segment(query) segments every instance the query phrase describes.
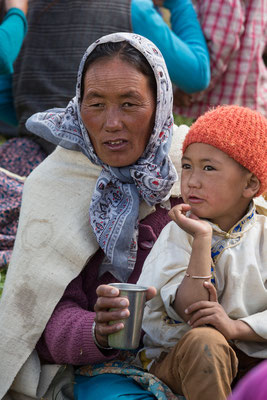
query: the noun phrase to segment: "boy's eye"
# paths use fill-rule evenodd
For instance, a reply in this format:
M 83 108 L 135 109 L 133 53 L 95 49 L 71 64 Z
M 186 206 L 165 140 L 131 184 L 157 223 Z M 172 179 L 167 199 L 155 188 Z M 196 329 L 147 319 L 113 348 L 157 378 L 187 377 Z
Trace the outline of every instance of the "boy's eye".
M 206 167 L 205 165 L 203 169 L 206 171 L 210 171 L 215 170 L 215 168 L 209 165 L 206 165 Z

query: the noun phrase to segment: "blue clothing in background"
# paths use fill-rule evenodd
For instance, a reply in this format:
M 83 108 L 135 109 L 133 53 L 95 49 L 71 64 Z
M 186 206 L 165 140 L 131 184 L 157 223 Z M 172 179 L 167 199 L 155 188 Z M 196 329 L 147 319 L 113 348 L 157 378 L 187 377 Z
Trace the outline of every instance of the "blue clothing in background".
M 165 22 L 154 6 L 152 0 L 132 0 L 131 5 L 131 18 L 133 31 L 148 38 L 152 41 L 161 49 L 167 65 L 170 76 L 174 84 L 187 93 L 191 93 L 203 90 L 208 86 L 210 79 L 210 70 L 208 49 L 199 23 L 194 9 L 191 0 L 166 0 L 163 6 L 170 10 L 170 14 L 171 30 Z M 7 13 L 0 27 L 0 119 L 10 124 L 16 125 L 17 122 L 12 100 L 12 80 L 13 64 L 19 52 L 27 30 L 27 22 L 24 13 L 20 10 L 16 8 L 12 8 Z
M 191 0 L 165 0 L 164 7 L 170 9 L 171 25 L 172 31 L 157 11 L 153 4 L 152 0 L 132 0 L 131 13 L 133 32 L 137 33 L 146 37 L 155 43 L 162 53 L 166 62 L 171 79 L 180 89 L 188 93 L 191 93 L 203 90 L 209 85 L 210 77 L 210 69 L 208 48 L 194 9 Z
M 2 23 L 0 26 L 0 120 L 12 125 L 16 125 L 17 121 L 12 98 L 12 83 L 13 63 L 18 55 L 23 42 L 23 40 L 27 31 L 27 21 L 23 12 L 19 9 L 15 8 L 11 8 L 6 14 Z
M 13 102 L 12 89 L 12 74 L 7 74 L 5 75 L 0 75 L 0 121 L 4 121 L 6 123 L 10 125 L 16 126 L 17 124 L 17 119 L 15 110 Z

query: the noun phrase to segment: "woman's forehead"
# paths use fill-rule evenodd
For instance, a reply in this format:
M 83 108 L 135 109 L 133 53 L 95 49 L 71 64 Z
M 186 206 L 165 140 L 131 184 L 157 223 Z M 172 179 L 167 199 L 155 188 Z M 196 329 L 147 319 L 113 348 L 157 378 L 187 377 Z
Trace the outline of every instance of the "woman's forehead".
M 141 72 L 136 66 L 126 60 L 124 60 L 117 56 L 118 57 L 106 58 L 101 58 L 89 66 L 84 76 L 83 87 L 84 87 L 83 94 L 83 99 L 88 98 L 106 96 L 132 98 L 143 100 L 148 97 L 155 97 L 154 93 L 152 90 L 149 77 Z

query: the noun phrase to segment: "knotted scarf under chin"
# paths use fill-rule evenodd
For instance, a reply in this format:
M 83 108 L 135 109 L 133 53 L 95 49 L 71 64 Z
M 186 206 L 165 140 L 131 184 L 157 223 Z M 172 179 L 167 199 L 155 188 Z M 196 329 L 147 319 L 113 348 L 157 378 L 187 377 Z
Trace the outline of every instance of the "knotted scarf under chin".
M 134 269 L 137 254 L 139 202 L 143 199 L 151 206 L 162 201 L 163 197 L 167 196 L 173 183 L 171 180 L 158 179 L 147 174 L 144 170 L 144 166 L 136 166 L 120 168 L 104 167 L 98 179 L 92 199 L 89 211 L 90 217 L 90 222 L 100 246 L 103 250 L 106 256 L 99 270 L 99 277 L 108 271 L 114 275 L 120 281 L 126 282 Z M 151 168 L 157 169 L 155 165 Z

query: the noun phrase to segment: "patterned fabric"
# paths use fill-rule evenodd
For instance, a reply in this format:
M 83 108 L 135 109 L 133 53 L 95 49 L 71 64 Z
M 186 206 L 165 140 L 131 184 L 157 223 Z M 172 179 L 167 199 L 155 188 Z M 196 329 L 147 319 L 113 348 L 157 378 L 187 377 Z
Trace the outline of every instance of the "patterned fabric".
M 229 232 L 225 232 L 221 230 L 218 226 L 210 222 L 213 229 L 212 246 L 211 251 L 212 259 L 215 264 L 218 260 L 218 259 L 224 250 L 230 247 L 233 247 L 238 245 L 242 237 L 251 227 L 255 222 L 255 216 L 256 210 L 253 201 L 250 205 L 249 211 L 247 213 L 237 224 L 233 226 Z
M 151 393 L 159 400 L 171 400 L 184 399 L 184 397 L 176 395 L 161 381 L 155 376 L 147 372 L 131 363 L 135 357 L 133 353 L 127 352 L 121 352 L 121 356 L 122 360 L 117 360 L 93 365 L 89 365 L 78 369 L 76 372 L 77 375 L 88 376 L 96 376 L 96 375 L 109 373 L 110 374 L 120 374 L 125 375 L 133 379 L 142 387 L 146 390 Z
M 138 229 L 137 222 L 139 210 L 139 203 L 143 198 L 149 206 L 162 202 L 169 197 L 171 187 L 177 179 L 176 171 L 168 155 L 171 143 L 173 122 L 172 109 L 172 88 L 164 60 L 160 52 L 152 42 L 139 35 L 127 33 L 118 33 L 105 36 L 94 43 L 89 47 L 84 55 L 79 68 L 76 92 L 76 96 L 71 100 L 66 109 L 53 109 L 46 112 L 33 115 L 27 122 L 27 129 L 53 143 L 69 149 L 81 151 L 95 164 L 103 167 L 97 183 L 90 207 L 90 221 L 99 244 L 104 251 L 106 257 L 100 269 L 100 275 L 109 270 L 119 281 L 127 281 L 134 267 L 136 259 Z M 128 167 L 116 168 L 103 164 L 96 154 L 92 145 L 87 131 L 82 121 L 80 113 L 81 100 L 80 89 L 83 70 L 86 59 L 96 46 L 102 43 L 127 41 L 144 55 L 154 72 L 157 85 L 157 106 L 154 128 L 147 146 L 142 156 L 137 160 L 135 165 Z
M 211 82 L 207 89 L 192 96 L 192 104 L 188 107 L 175 108 L 176 113 L 195 118 L 202 114 L 212 106 L 224 104 L 235 104 L 245 106 L 259 111 L 267 117 L 267 71 L 262 58 L 267 41 L 267 0 L 195 0 L 194 2 L 198 17 L 207 41 L 211 59 Z
M 22 193 L 25 177 L 29 175 L 32 170 L 45 158 L 45 154 L 36 143 L 29 139 L 24 138 L 15 138 L 4 143 L 0 148 L 0 269 L 4 267 L 9 263 L 11 256 L 16 234 L 21 203 Z
M 43 161 L 46 155 L 39 145 L 32 140 L 28 138 L 13 138 L 3 143 L 0 147 L 0 167 L 5 169 L 21 177 L 27 177 L 37 165 L 39 165 L 41 161 Z
M 216 271 L 215 266 L 219 258 L 224 250 L 230 247 L 234 247 L 240 242 L 241 238 L 247 230 L 251 228 L 251 224 L 254 224 L 256 209 L 254 203 L 251 203 L 248 213 L 227 233 L 223 231 L 216 225 L 211 223 L 213 230 L 212 244 L 211 253 L 212 261 L 211 272 L 212 276 L 211 281 L 215 286 L 216 283 Z
M 9 263 L 16 234 L 18 221 L 22 195 L 23 185 L 23 179 L 14 175 L 15 176 L 8 176 L 4 169 L 0 169 L 0 189 L 1 187 L 0 196 L 0 269 L 5 266 Z

